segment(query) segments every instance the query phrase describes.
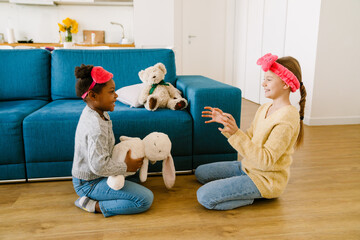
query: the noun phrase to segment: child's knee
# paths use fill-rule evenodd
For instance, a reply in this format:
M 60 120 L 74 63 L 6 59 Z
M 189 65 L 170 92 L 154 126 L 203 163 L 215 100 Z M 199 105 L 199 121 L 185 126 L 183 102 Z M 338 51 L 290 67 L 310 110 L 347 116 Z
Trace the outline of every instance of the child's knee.
M 213 209 L 213 204 L 211 204 L 211 197 L 208 190 L 206 189 L 206 185 L 205 185 L 201 187 L 197 190 L 197 199 L 199 203 L 203 206 L 208 209 Z
M 204 183 L 205 182 L 204 179 L 206 175 L 206 173 L 204 165 L 201 165 L 197 167 L 195 171 L 195 175 L 197 179 L 200 183 Z
M 153 202 L 154 198 L 154 196 L 151 190 L 147 189 L 144 192 L 143 199 L 142 199 L 140 208 L 141 208 L 145 211 L 149 209 L 151 206 Z

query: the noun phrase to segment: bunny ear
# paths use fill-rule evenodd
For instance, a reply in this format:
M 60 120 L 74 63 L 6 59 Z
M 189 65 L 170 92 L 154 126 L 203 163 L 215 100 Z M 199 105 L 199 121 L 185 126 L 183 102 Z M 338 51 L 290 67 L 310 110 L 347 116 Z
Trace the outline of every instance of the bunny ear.
M 143 163 L 140 169 L 139 173 L 139 177 L 141 182 L 145 182 L 147 180 L 148 170 L 149 160 L 145 157 L 143 161 Z
M 120 135 L 120 139 L 119 137 L 120 141 L 125 141 L 129 140 L 140 139 L 140 138 L 135 137 L 121 136 Z
M 173 159 L 171 155 L 169 155 L 163 162 L 163 166 L 162 173 L 165 185 L 168 189 L 172 188 L 174 186 L 176 177 L 174 164 Z
M 124 136 L 120 136 L 119 140 L 120 138 L 120 141 L 124 141 L 132 139 L 130 138 L 132 137 Z

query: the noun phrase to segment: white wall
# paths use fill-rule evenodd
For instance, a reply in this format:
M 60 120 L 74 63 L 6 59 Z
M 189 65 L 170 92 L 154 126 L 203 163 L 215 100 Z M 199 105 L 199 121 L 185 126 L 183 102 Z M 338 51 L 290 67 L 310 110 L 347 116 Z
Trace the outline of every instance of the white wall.
M 316 58 L 317 50 L 320 13 L 321 0 L 305 0 L 301 1 L 295 0 L 288 0 L 286 27 L 286 34 L 284 44 L 284 55 L 295 57 L 300 63 L 302 71 L 302 80 L 307 91 L 304 123 L 310 125 L 311 111 L 313 103 L 313 96 L 314 94 L 313 89 L 315 78 Z M 298 102 L 300 98 L 300 94 L 298 90 L 296 93 L 291 94 L 291 101 L 293 105 L 298 106 Z
M 243 90 L 242 91 L 243 97 L 247 97 L 245 95 L 246 91 L 244 91 L 246 87 L 245 78 L 246 80 L 246 68 L 247 58 L 246 60 L 247 52 L 247 36 L 248 20 L 247 22 L 248 16 L 248 0 L 238 0 L 235 4 L 236 14 L 235 12 L 234 47 L 234 72 L 233 85 Z
M 182 30 L 183 28 L 182 15 L 183 17 L 182 0 L 174 0 L 174 46 L 176 65 L 176 71 L 178 75 L 182 75 L 183 73 L 182 68 L 183 70 L 182 59 L 183 59 L 182 55 L 183 35 Z
M 16 40 L 32 39 L 36 42 L 48 43 L 59 42 L 59 36 L 57 23 L 61 23 L 63 19 L 68 17 L 76 20 L 79 24 L 79 32 L 73 35 L 74 42 L 83 42 L 82 30 L 105 30 L 105 42 L 110 43 L 115 43 L 120 41 L 121 37 L 121 30 L 120 26 L 110 24 L 111 21 L 122 23 L 125 29 L 125 37 L 132 41 L 134 40 L 133 31 L 133 6 L 98 6 L 80 5 L 76 6 L 72 5 L 44 6 L 20 5 L 0 2 L 0 33 L 4 33 L 5 37 L 5 41 L 7 41 L 6 30 L 8 27 L 14 28 Z
M 138 47 L 150 47 L 154 46 L 165 47 L 174 47 L 174 33 L 175 19 L 174 0 L 134 0 L 134 33 L 135 45 Z
M 235 43 L 235 30 L 236 24 L 235 26 L 236 14 L 236 0 L 227 0 L 226 3 L 226 10 L 225 14 L 226 16 L 226 20 L 225 27 L 226 25 L 225 38 L 225 61 L 224 59 L 225 66 L 224 71 L 225 69 L 225 81 L 223 81 L 227 84 L 233 84 L 233 79 L 235 75 L 235 71 L 234 67 L 235 59 L 234 53 Z
M 263 34 L 261 50 L 261 56 L 267 53 L 271 53 L 280 56 L 278 57 L 284 56 L 285 48 L 284 44 L 286 35 L 287 19 L 288 14 L 287 9 L 288 5 L 287 0 L 269 0 L 264 2 L 263 27 Z M 261 72 L 260 85 L 260 103 L 262 104 L 270 101 L 269 99 L 265 98 L 265 94 L 262 87 L 261 88 L 261 83 L 264 78 L 264 72 L 260 69 L 258 65 L 252 64 Z M 259 56 L 256 57 L 259 58 Z
M 327 0 L 322 2 L 321 7 L 317 54 L 316 63 L 313 100 L 310 123 L 313 124 L 360 124 L 360 78 L 359 74 L 360 54 L 360 0 Z
M 260 86 L 260 81 L 261 73 L 260 69 L 256 64 L 257 59 L 262 55 L 262 50 L 263 24 L 264 0 L 249 0 L 247 4 L 248 10 L 247 16 L 247 20 L 246 45 L 246 63 L 244 67 L 245 69 L 245 83 L 246 89 L 252 89 L 252 91 L 244 91 L 244 96 L 248 99 L 255 102 L 259 102 Z
M 287 0 L 240 0 L 236 2 L 236 9 L 235 46 L 234 50 L 235 56 L 235 75 L 233 84 L 239 87 L 243 90 L 243 94 L 246 99 L 262 104 L 268 101 L 264 96 L 261 84 L 264 74 L 256 63 L 257 59 L 263 55 L 270 52 L 279 56 L 283 56 L 284 52 L 284 48 L 287 11 Z

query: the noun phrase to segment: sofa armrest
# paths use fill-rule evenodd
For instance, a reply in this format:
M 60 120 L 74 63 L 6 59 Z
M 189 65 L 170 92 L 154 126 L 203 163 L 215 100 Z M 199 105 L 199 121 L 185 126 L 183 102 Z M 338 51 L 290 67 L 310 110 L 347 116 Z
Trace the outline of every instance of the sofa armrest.
M 217 128 L 223 126 L 217 123 L 205 124 L 206 119 L 201 117 L 203 111 L 205 106 L 217 107 L 228 113 L 232 114 L 240 128 L 241 100 L 241 89 L 201 76 L 177 76 L 176 87 L 181 91 L 189 103 L 188 110 L 192 116 L 193 120 L 193 154 L 198 155 L 215 154 L 232 153 L 236 152 L 228 143 L 226 137 L 223 136 Z

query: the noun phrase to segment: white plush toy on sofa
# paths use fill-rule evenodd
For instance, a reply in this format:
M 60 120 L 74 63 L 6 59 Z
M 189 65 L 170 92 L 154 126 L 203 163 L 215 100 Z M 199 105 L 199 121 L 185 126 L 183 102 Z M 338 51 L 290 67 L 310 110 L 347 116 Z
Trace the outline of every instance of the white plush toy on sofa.
M 142 140 L 139 138 L 135 138 L 123 136 L 119 137 L 121 142 L 115 145 L 113 150 L 112 157 L 114 159 L 118 159 L 123 161 L 129 149 L 131 149 L 131 158 L 144 158 L 143 164 L 140 170 L 139 176 L 141 182 L 145 182 L 147 178 L 149 161 L 154 164 L 157 161 L 163 161 L 162 169 L 162 173 L 165 185 L 168 189 L 172 188 L 175 182 L 175 169 L 173 159 L 171 155 L 171 142 L 169 138 L 166 134 L 158 132 L 153 132 L 148 135 Z M 125 183 L 125 177 L 131 175 L 135 174 L 135 172 L 128 172 L 124 175 L 110 176 L 107 181 L 107 183 L 112 189 L 117 190 L 121 189 Z
M 138 75 L 143 83 L 144 83 L 144 87 L 139 97 L 139 103 L 144 105 L 147 110 L 154 111 L 159 108 L 168 108 L 174 110 L 181 110 L 186 108 L 188 104 L 186 99 L 181 96 L 181 92 L 170 83 L 164 82 L 164 79 L 167 72 L 165 66 L 161 63 L 157 63 L 156 65 L 152 66 L 140 71 Z

